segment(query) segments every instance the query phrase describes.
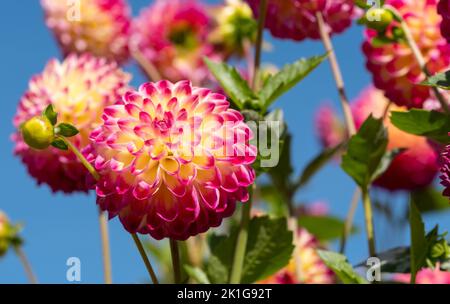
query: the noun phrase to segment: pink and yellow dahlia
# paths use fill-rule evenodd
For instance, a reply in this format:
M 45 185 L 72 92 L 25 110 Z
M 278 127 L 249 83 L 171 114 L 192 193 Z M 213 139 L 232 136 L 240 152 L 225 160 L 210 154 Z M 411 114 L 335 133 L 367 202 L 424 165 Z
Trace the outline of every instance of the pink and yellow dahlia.
M 330 35 L 340 33 L 350 27 L 352 20 L 355 15 L 356 11 L 353 0 L 269 0 L 265 27 L 269 29 L 274 37 L 300 41 L 308 38 L 313 39 L 320 39 L 320 33 L 316 17 L 316 13 L 321 12 L 328 29 Z M 259 14 L 260 0 L 246 0 L 252 8 L 257 17 Z
M 335 277 L 333 271 L 327 267 L 318 255 L 317 250 L 321 248 L 319 243 L 314 236 L 304 229 L 299 229 L 297 239 L 297 246 L 294 256 L 286 267 L 274 275 L 258 283 L 267 284 L 331 284 L 335 283 Z
M 432 182 L 438 171 L 438 155 L 435 149 L 429 143 L 426 138 L 409 134 L 402 131 L 392 125 L 387 114 L 385 122 L 388 131 L 389 141 L 387 149 L 406 148 L 407 150 L 396 156 L 387 171 L 375 181 L 375 185 L 382 187 L 389 190 L 411 190 L 427 186 Z M 370 86 L 362 92 L 360 96 L 356 98 L 352 105 L 352 111 L 356 127 L 359 128 L 371 113 L 376 118 L 382 118 L 388 102 L 382 92 Z M 405 111 L 406 107 L 400 107 L 392 105 L 388 111 Z
M 334 147 L 343 141 L 347 136 L 347 132 L 345 127 L 341 119 L 337 115 L 335 111 L 330 105 L 324 105 L 320 107 L 315 116 L 315 122 L 316 132 L 320 141 L 321 145 L 325 148 L 329 148 Z
M 208 34 L 211 30 L 212 22 L 205 5 L 195 0 L 158 0 L 141 12 L 140 16 L 133 22 L 133 32 L 131 42 L 132 47 L 138 50 L 148 62 L 156 68 L 162 78 L 175 82 L 184 79 L 190 79 L 194 85 L 207 85 L 211 79 L 207 68 L 203 61 L 204 56 L 220 59 L 213 46 L 208 41 Z
M 255 174 L 251 166 L 256 157 L 256 148 L 248 143 L 253 135 L 240 113 L 230 108 L 226 97 L 206 89 L 192 86 L 189 81 L 181 81 L 174 84 L 168 81 L 142 84 L 138 91 L 130 91 L 123 96 L 123 100 L 105 109 L 103 116 L 103 124 L 91 134 L 92 144 L 84 152 L 88 160 L 92 162 L 102 177 L 96 187 L 97 201 L 101 209 L 108 211 L 110 218 L 118 215 L 125 228 L 132 233 L 150 234 L 156 239 L 167 237 L 179 240 L 183 240 L 219 225 L 224 217 L 230 216 L 235 208 L 236 201 L 244 202 L 248 200 L 247 187 L 254 182 Z
M 444 190 L 443 194 L 448 197 L 450 198 L 450 145 L 447 145 L 441 154 L 441 173 L 440 177 L 441 181 L 441 185 L 444 186 Z M 450 137 L 450 132 L 449 135 Z
M 40 114 L 51 103 L 59 115 L 59 121 L 73 124 L 79 129 L 80 135 L 70 139 L 75 146 L 80 149 L 85 147 L 89 142 L 89 133 L 101 123 L 101 117 L 104 107 L 115 103 L 127 89 L 130 76 L 119 69 L 116 63 L 110 63 L 105 59 L 97 58 L 87 54 L 81 56 L 75 55 L 69 55 L 64 62 L 60 62 L 54 59 L 49 62 L 42 73 L 33 77 L 30 81 L 28 91 L 23 95 L 14 118 L 14 125 L 17 129 L 26 121 Z M 38 151 L 31 148 L 24 142 L 22 135 L 18 132 L 12 136 L 15 142 L 15 153 L 26 166 L 31 176 L 35 178 L 39 184 L 48 184 L 53 191 L 73 192 L 78 191 L 87 191 L 85 180 L 86 170 L 72 153 L 51 148 L 42 151 Z
M 378 35 L 374 29 L 367 29 L 365 34 L 366 38 L 362 48 L 366 58 L 366 66 L 373 76 L 374 83 L 377 88 L 384 91 L 386 97 L 399 106 L 422 108 L 425 101 L 431 97 L 431 88 L 424 86 L 418 85 L 425 77 L 410 48 L 405 42 L 391 43 L 377 45 L 373 39 Z M 436 7 L 438 0 L 387 0 L 386 3 L 391 5 L 397 9 L 411 30 L 412 35 L 425 59 L 428 69 L 432 74 L 443 71 L 448 69 L 450 62 L 450 46 L 440 33 L 439 28 L 442 18 L 437 14 Z M 392 28 L 398 26 L 397 22 L 393 22 L 387 32 L 388 36 L 393 35 Z
M 434 269 L 428 268 L 421 269 L 417 274 L 416 280 L 416 284 L 450 284 L 450 272 L 440 270 L 438 266 Z M 397 282 L 406 283 L 410 283 L 411 278 L 411 274 L 396 274 L 393 279 Z
M 104 57 L 121 63 L 127 60 L 129 56 L 128 46 L 131 21 L 131 11 L 126 0 L 83 0 L 70 2 L 59 0 L 40 0 L 45 13 L 46 25 L 52 30 L 65 56 L 71 53 L 80 53 L 89 52 L 98 57 Z

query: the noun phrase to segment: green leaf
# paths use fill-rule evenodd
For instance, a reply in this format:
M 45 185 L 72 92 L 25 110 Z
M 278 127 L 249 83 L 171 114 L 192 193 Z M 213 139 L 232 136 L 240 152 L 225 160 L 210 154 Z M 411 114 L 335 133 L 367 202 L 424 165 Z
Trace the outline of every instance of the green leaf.
M 347 151 L 343 156 L 341 166 L 346 173 L 353 178 L 356 183 L 362 188 L 367 188 L 376 174 L 385 153 L 388 141 L 387 132 L 383 125 L 382 120 L 373 118 L 371 115 L 363 124 L 356 135 L 352 136 L 349 142 Z
M 56 139 L 50 144 L 54 147 L 61 150 L 68 150 L 68 146 L 63 139 L 59 138 Z
M 426 240 L 424 224 L 420 213 L 418 209 L 412 201 L 410 203 L 410 211 L 409 216 L 410 222 L 411 244 L 410 250 L 411 264 L 410 266 L 411 270 L 411 283 L 415 283 L 415 278 L 417 273 L 425 264 L 426 259 L 428 251 L 427 240 Z
M 255 217 L 251 219 L 249 227 L 247 248 L 245 257 L 241 282 L 244 284 L 248 283 L 252 283 L 265 278 L 275 273 L 288 264 L 291 258 L 294 249 L 293 240 L 293 233 L 288 230 L 286 218 L 282 218 L 272 219 L 267 216 Z
M 407 112 L 391 112 L 391 122 L 398 128 L 408 133 L 420 136 L 425 136 L 438 142 L 445 144 L 450 143 L 450 137 L 447 135 L 450 130 L 450 118 L 446 114 L 435 111 L 428 111 L 420 109 L 412 109 Z
M 66 123 L 60 123 L 56 128 L 56 134 L 66 137 L 72 137 L 78 134 L 79 132 L 76 127 L 70 124 Z
M 297 184 L 298 188 L 305 186 L 317 172 L 321 169 L 342 150 L 346 143 L 341 143 L 333 147 L 325 149 L 318 154 L 304 169 Z
M 275 273 L 288 264 L 294 249 L 292 232 L 288 230 L 286 218 L 282 218 L 272 219 L 267 216 L 255 217 L 251 219 L 249 225 L 248 238 L 241 282 L 244 283 L 252 283 L 265 278 Z M 221 283 L 228 283 L 236 242 L 238 229 L 234 226 L 228 236 L 221 236 L 213 235 L 210 240 L 211 255 L 206 266 L 208 276 L 211 282 L 216 284 Z
M 204 60 L 210 71 L 214 76 L 217 80 L 226 93 L 236 105 L 240 109 L 244 109 L 246 104 L 249 103 L 253 105 L 258 105 L 258 98 L 253 92 L 246 81 L 242 78 L 238 71 L 233 67 L 225 63 L 221 63 L 215 62 L 205 57 Z
M 447 210 L 450 206 L 448 199 L 443 196 L 440 191 L 437 190 L 432 187 L 428 187 L 426 188 L 414 191 L 411 194 L 411 198 L 414 203 L 417 207 L 421 213 L 439 211 Z
M 450 71 L 446 71 L 446 72 L 436 74 L 428 78 L 423 82 L 421 83 L 422 85 L 435 87 L 447 90 L 450 90 Z
M 318 240 L 323 241 L 330 241 L 334 239 L 342 237 L 345 225 L 344 221 L 338 218 L 331 216 L 308 216 L 304 215 L 299 217 L 298 222 L 298 226 L 305 228 L 309 232 L 315 236 Z M 357 231 L 356 227 L 352 227 L 351 233 L 356 233 Z
M 327 266 L 333 270 L 333 271 L 339 278 L 344 284 L 365 284 L 368 282 L 358 274 L 355 271 L 352 266 L 348 263 L 347 258 L 343 255 L 334 252 L 322 250 L 317 250 L 318 254 Z
M 389 151 L 386 152 L 383 156 L 378 167 L 375 172 L 372 178 L 372 181 L 376 180 L 379 177 L 384 174 L 389 167 L 396 156 L 405 151 L 405 149 L 397 148 L 399 149 L 393 149 Z
M 201 269 L 197 267 L 192 267 L 188 265 L 184 265 L 184 268 L 187 274 L 198 283 L 203 284 L 210 284 L 210 282 L 205 272 Z
M 267 203 L 269 208 L 268 213 L 274 216 L 280 217 L 288 215 L 288 205 L 286 201 L 281 194 L 278 188 L 271 184 L 266 184 L 268 185 L 263 185 L 258 188 L 259 192 L 258 193 L 263 201 Z
M 276 74 L 268 78 L 265 82 L 263 87 L 258 94 L 265 109 L 267 109 L 273 102 L 303 79 L 327 58 L 328 54 L 320 56 L 315 56 L 307 59 L 303 58 L 292 64 L 287 65 Z
M 57 113 L 55 112 L 52 103 L 45 108 L 45 109 L 43 113 L 43 117 L 44 115 L 50 122 L 53 126 L 55 126 L 57 122 Z

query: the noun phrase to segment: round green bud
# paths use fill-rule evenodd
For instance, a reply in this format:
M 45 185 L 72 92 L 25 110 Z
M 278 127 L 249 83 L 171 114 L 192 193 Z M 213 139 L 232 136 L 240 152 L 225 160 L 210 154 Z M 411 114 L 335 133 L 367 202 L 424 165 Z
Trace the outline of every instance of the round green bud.
M 386 29 L 391 23 L 393 21 L 393 17 L 392 13 L 388 10 L 381 8 L 372 8 L 366 13 L 364 22 L 369 28 L 374 29 L 378 31 L 382 31 Z
M 22 135 L 25 142 L 31 147 L 35 149 L 41 150 L 45 149 L 50 146 L 54 138 L 54 127 L 46 117 L 41 116 L 37 116 L 32 118 L 24 123 L 21 128 Z

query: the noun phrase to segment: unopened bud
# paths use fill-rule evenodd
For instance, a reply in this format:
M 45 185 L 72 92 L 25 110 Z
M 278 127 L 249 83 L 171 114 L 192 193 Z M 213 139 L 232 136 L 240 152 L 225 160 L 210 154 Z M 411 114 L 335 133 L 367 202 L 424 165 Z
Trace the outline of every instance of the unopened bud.
M 22 136 L 25 142 L 31 147 L 35 149 L 41 150 L 45 149 L 50 146 L 54 138 L 54 127 L 46 117 L 40 116 L 36 116 L 27 121 L 23 124 L 21 128 Z
M 368 27 L 376 30 L 379 31 L 385 30 L 391 23 L 393 21 L 393 17 L 392 13 L 388 10 L 381 8 L 370 8 L 372 9 L 368 10 L 365 16 L 365 20 L 364 22 L 367 26 Z

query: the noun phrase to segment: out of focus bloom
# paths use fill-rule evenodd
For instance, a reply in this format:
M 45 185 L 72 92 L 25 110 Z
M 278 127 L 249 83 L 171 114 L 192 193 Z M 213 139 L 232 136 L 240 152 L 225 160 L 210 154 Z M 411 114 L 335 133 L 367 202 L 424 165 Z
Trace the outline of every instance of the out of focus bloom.
M 168 81 L 143 84 L 138 91 L 132 91 L 125 94 L 122 101 L 105 109 L 103 117 L 104 123 L 91 134 L 92 144 L 84 152 L 88 160 L 92 162 L 102 177 L 96 187 L 99 207 L 109 212 L 110 218 L 118 215 L 125 228 L 132 233 L 151 234 L 156 240 L 166 237 L 182 240 L 220 225 L 223 218 L 231 215 L 235 208 L 236 201 L 244 202 L 248 200 L 247 187 L 254 182 L 255 174 L 251 166 L 256 157 L 256 147 L 249 144 L 252 134 L 239 112 L 229 108 L 229 103 L 225 96 L 194 86 L 188 81 L 181 81 L 174 84 Z
M 300 229 L 297 238 L 297 247 L 295 253 L 295 255 L 287 266 L 274 275 L 258 283 L 269 284 L 331 284 L 335 282 L 335 277 L 331 269 L 328 268 L 318 255 L 317 249 L 320 249 L 320 245 L 316 238 L 304 229 Z
M 322 13 L 330 35 L 340 33 L 349 27 L 356 12 L 353 0 L 269 0 L 265 27 L 269 29 L 274 37 L 292 39 L 299 41 L 309 38 L 312 39 L 320 39 L 320 33 L 316 17 L 317 12 Z M 247 0 L 257 17 L 259 14 L 260 0 Z
M 196 85 L 205 85 L 211 80 L 209 72 L 203 61 L 204 56 L 217 59 L 222 59 L 215 51 L 214 47 L 208 40 L 208 35 L 212 27 L 212 21 L 204 4 L 193 0 L 158 0 L 142 11 L 140 15 L 133 23 L 133 32 L 131 40 L 131 48 L 139 51 L 145 59 L 155 67 L 162 78 L 175 82 L 184 79 L 190 79 Z
M 448 42 L 450 42 L 450 1 L 448 0 L 440 0 L 438 4 L 438 13 L 442 16 L 441 31 L 442 36 L 447 39 Z
M 377 88 L 383 90 L 388 99 L 400 106 L 422 108 L 425 101 L 431 98 L 431 88 L 424 86 L 418 85 L 425 77 L 410 48 L 406 42 L 390 43 L 380 45 L 373 41 L 377 34 L 377 30 L 367 29 L 365 34 L 366 39 L 363 45 L 363 51 L 366 57 L 366 66 L 372 74 L 374 83 Z M 444 38 L 440 35 L 439 28 L 442 18 L 437 14 L 436 7 L 438 0 L 387 0 L 386 3 L 396 8 L 410 28 L 412 35 L 425 59 L 429 71 L 434 74 L 448 69 L 450 62 L 450 46 Z M 394 36 L 393 30 L 394 26 L 398 26 L 398 22 L 393 22 L 385 34 L 389 37 Z
M 0 209 L 0 257 L 1 257 L 6 254 L 11 245 L 15 245 L 20 244 L 21 241 L 19 237 L 18 238 L 18 233 L 20 229 L 20 226 L 14 225 L 11 224 L 8 218 L 5 213 L 3 213 Z
M 222 51 L 228 55 L 236 54 L 242 56 L 245 52 L 245 43 L 249 44 L 256 39 L 257 23 L 253 17 L 253 13 L 249 5 L 241 0 L 226 0 L 226 4 L 213 9 L 213 16 L 216 23 L 214 31 L 210 34 L 209 39 L 212 43 L 222 49 Z
M 440 174 L 441 183 L 444 187 L 444 191 L 443 194 L 448 197 L 450 198 L 450 145 L 447 145 L 441 155 L 441 176 Z
M 126 0 L 85 0 L 73 1 L 70 5 L 68 1 L 56 0 L 41 0 L 42 6 L 45 12 L 46 24 L 53 31 L 55 36 L 65 55 L 72 53 L 80 53 L 89 52 L 98 57 L 103 57 L 122 63 L 129 57 L 128 45 L 131 20 L 131 12 Z
M 385 124 L 388 131 L 389 141 L 387 149 L 406 148 L 406 150 L 395 157 L 387 171 L 375 181 L 375 185 L 382 187 L 389 190 L 411 190 L 427 186 L 431 183 L 439 170 L 438 163 L 438 154 L 435 149 L 431 146 L 425 137 L 416 136 L 402 131 L 391 124 L 388 115 L 386 115 Z M 360 96 L 356 98 L 352 105 L 352 111 L 356 127 L 359 128 L 371 113 L 376 118 L 382 118 L 388 102 L 382 92 L 370 86 L 362 92 Z M 391 104 L 389 111 L 405 111 L 406 107 L 399 107 Z
M 434 269 L 428 268 L 421 269 L 417 274 L 416 279 L 416 284 L 450 284 L 450 272 L 440 270 L 438 266 Z M 397 282 L 406 283 L 410 283 L 411 278 L 411 274 L 396 274 L 393 279 Z
M 90 55 L 69 55 L 63 63 L 54 59 L 49 62 L 42 73 L 33 77 L 30 81 L 28 91 L 23 95 L 14 118 L 15 127 L 22 130 L 27 126 L 22 124 L 39 115 L 51 103 L 59 115 L 59 120 L 76 126 L 80 131 L 80 135 L 70 139 L 75 146 L 80 149 L 88 145 L 90 132 L 100 124 L 104 107 L 115 103 L 127 89 L 130 76 L 119 69 L 116 63 L 110 63 L 105 59 L 96 58 Z M 39 184 L 48 184 L 53 191 L 71 192 L 76 191 L 87 191 L 85 181 L 86 169 L 72 153 L 51 148 L 41 151 L 34 150 L 26 144 L 22 135 L 18 132 L 12 136 L 15 142 L 15 154 L 20 158 L 27 168 L 31 176 L 35 178 Z M 34 148 L 41 148 L 48 144 L 44 131 L 43 136 Z M 37 122 L 30 126 L 31 137 L 36 139 L 36 127 L 42 126 Z
M 331 106 L 325 105 L 321 106 L 315 116 L 315 121 L 316 131 L 319 139 L 321 143 L 324 148 L 330 148 L 335 146 L 342 142 L 346 137 L 347 132 L 345 127 L 341 119 L 337 115 L 334 109 Z

